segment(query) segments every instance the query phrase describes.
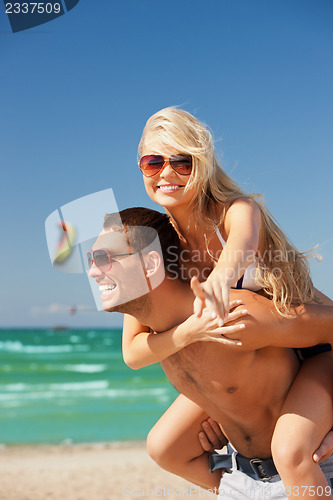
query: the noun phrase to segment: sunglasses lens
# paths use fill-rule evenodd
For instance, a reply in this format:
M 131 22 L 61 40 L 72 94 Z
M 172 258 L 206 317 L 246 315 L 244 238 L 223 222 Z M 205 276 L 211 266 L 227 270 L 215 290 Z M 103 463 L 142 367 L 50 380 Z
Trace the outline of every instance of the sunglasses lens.
M 184 175 L 190 175 L 192 170 L 192 158 L 191 156 L 183 155 L 175 155 L 170 158 L 170 164 L 175 171 L 179 174 Z
M 93 257 L 96 265 L 100 270 L 105 271 L 109 270 L 111 267 L 111 261 L 109 257 L 109 256 L 105 250 L 95 250 L 97 251 L 93 252 Z
M 152 176 L 159 172 L 163 167 L 165 160 L 163 156 L 157 155 L 148 155 L 141 158 L 139 166 L 142 173 L 146 176 Z M 169 160 L 171 166 L 178 174 L 185 175 L 190 175 L 192 170 L 192 157 L 187 155 L 173 155 Z
M 156 155 L 146 155 L 148 156 L 143 156 L 140 161 L 139 166 L 142 173 L 146 176 L 151 176 L 155 175 L 158 171 L 160 171 L 163 166 L 164 162 L 164 158 L 162 156 Z
M 92 252 L 89 252 L 87 253 L 88 267 L 90 269 L 92 265 L 93 256 L 92 258 Z

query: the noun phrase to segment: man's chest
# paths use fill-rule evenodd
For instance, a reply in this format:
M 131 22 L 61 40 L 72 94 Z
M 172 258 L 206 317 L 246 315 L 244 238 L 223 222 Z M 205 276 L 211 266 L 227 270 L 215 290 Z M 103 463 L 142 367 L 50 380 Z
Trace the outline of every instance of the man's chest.
M 164 370 L 171 383 L 182 393 L 191 399 L 196 400 L 204 398 L 205 400 L 214 401 L 218 400 L 220 405 L 228 406 L 231 395 L 235 399 L 239 397 L 245 392 L 249 390 L 251 383 L 247 375 L 250 369 L 254 364 L 255 353 L 250 353 L 234 355 L 233 353 L 226 349 L 221 348 L 218 344 L 205 342 L 198 342 L 183 349 L 165 360 L 161 363 Z
M 183 394 L 204 408 L 208 412 L 221 415 L 242 414 L 247 414 L 250 408 L 259 401 L 262 408 L 281 404 L 297 370 L 297 362 L 290 353 L 284 350 L 264 350 L 252 352 L 239 353 L 212 342 L 201 342 L 189 346 L 163 361 L 162 366 L 171 383 Z

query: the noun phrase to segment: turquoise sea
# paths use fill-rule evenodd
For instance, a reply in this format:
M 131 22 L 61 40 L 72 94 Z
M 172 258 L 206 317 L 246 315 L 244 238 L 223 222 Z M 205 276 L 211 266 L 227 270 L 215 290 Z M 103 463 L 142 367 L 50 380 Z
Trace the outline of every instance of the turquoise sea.
M 167 380 L 159 364 L 135 371 L 127 367 L 123 361 L 121 351 L 121 329 L 78 329 L 59 331 L 51 329 L 1 329 L 0 334 L 0 444 L 35 443 L 88 442 L 111 441 L 144 439 L 150 429 L 165 410 L 177 396 L 177 392 Z

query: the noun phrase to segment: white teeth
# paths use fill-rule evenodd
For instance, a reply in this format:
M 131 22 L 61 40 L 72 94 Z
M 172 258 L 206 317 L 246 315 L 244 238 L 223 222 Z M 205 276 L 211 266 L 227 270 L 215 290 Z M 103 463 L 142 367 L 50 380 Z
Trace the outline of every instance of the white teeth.
M 110 292 L 116 288 L 116 284 L 111 284 L 109 285 L 101 285 L 100 284 L 99 289 L 101 293 L 105 293 Z
M 181 186 L 175 185 L 162 185 L 157 188 L 163 192 L 170 192 L 178 190 Z

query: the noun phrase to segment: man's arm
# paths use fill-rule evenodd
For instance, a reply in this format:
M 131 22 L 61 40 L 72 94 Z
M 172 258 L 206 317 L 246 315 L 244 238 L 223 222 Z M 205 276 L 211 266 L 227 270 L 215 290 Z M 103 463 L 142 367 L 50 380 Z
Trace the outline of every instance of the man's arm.
M 213 419 L 209 418 L 202 422 L 202 431 L 198 434 L 199 441 L 204 451 L 213 453 L 215 450 L 220 449 L 226 444 L 226 439 L 223 435 L 217 423 Z M 333 430 L 331 430 L 324 438 L 320 445 L 318 449 L 314 452 L 313 457 L 314 462 L 319 463 L 328 458 L 332 455 L 333 451 Z
M 246 350 L 254 350 L 269 346 L 296 348 L 300 348 L 307 347 L 322 343 L 328 343 L 333 344 L 333 302 L 327 297 L 319 292 L 317 294 L 323 304 L 303 304 L 293 307 L 292 311 L 296 316 L 293 318 L 286 318 L 281 316 L 276 310 L 271 300 L 259 294 L 244 290 L 233 290 L 231 297 L 234 301 L 236 297 L 241 299 L 243 303 L 240 307 L 247 309 L 248 314 L 234 322 L 235 324 L 242 323 L 246 327 L 235 334 L 225 335 L 226 337 L 239 340 L 242 346 L 237 347 Z

